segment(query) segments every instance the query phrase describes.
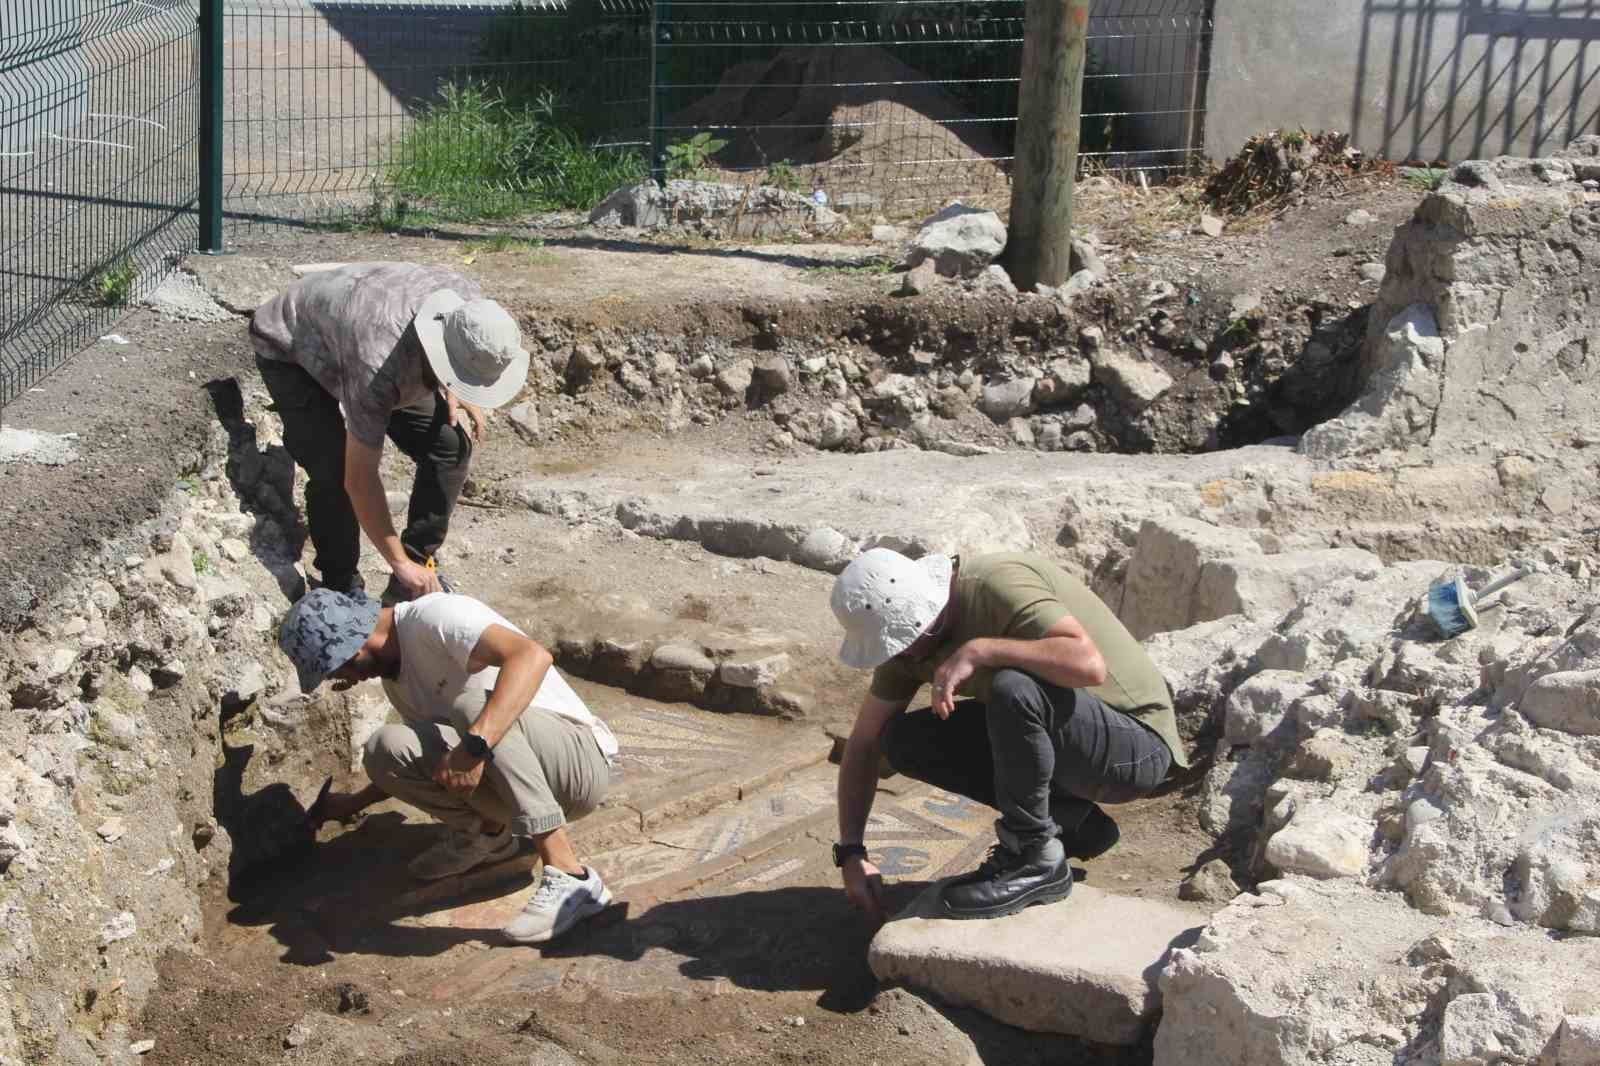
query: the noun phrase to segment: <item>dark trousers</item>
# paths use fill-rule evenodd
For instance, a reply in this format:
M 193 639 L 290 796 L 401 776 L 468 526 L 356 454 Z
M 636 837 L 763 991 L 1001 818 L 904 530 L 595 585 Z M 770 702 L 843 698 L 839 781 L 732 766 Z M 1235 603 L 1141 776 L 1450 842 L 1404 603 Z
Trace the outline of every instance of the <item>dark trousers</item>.
M 326 584 L 342 585 L 356 575 L 360 549 L 360 528 L 344 485 L 346 427 L 338 402 L 310 374 L 295 364 L 257 357 L 257 367 L 283 421 L 284 444 L 291 457 L 307 474 L 306 499 L 307 525 L 316 554 L 315 565 Z M 387 427 L 387 437 L 417 464 L 406 525 L 400 536 L 403 548 L 412 560 L 421 564 L 436 553 L 446 537 L 450 515 L 467 478 L 472 448 L 467 432 L 449 424 L 446 402 L 436 396 L 393 412 Z
M 1088 692 L 1055 686 L 1009 668 L 995 673 L 988 704 L 972 699 L 959 701 L 949 720 L 941 720 L 928 709 L 893 716 L 879 740 L 888 762 L 897 772 L 999 809 L 1002 840 L 1009 834 L 1020 847 L 1032 846 L 1060 832 L 1073 833 L 1097 802 L 1120 803 L 1148 793 L 1164 780 L 1171 764 L 1171 752 L 1158 735 L 1129 716 L 1110 708 Z

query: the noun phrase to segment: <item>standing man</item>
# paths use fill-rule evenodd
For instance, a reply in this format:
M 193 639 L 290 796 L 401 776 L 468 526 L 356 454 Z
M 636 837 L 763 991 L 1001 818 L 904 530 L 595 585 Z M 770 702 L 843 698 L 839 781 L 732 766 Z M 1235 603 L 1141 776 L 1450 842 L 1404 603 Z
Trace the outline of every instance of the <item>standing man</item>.
M 414 598 L 441 589 L 435 573 L 426 565 L 444 541 L 451 513 L 466 479 L 474 441 L 482 442 L 485 423 L 482 408 L 496 408 L 514 397 L 526 381 L 528 361 L 516 322 L 498 303 L 482 298 L 476 282 L 442 267 L 380 262 L 355 264 L 310 274 L 258 308 L 249 327 L 259 370 L 284 424 L 284 443 L 292 458 L 307 474 L 307 522 L 323 587 L 348 593 L 361 590 L 359 532 L 364 531 L 393 572 L 383 601 Z M 378 465 L 386 436 L 417 464 L 405 532 L 396 535 Z M 472 420 L 470 436 L 460 413 Z
M 1043 557 L 1024 553 L 993 554 L 962 560 L 934 554 L 914 561 L 894 551 L 874 548 L 855 559 L 836 580 L 830 605 L 846 632 L 839 656 L 846 666 L 874 670 L 869 694 L 863 701 L 842 758 L 838 786 L 840 838 L 834 850 L 851 904 L 882 920 L 881 879 L 863 844 L 882 755 L 897 772 L 999 809 L 996 847 L 976 872 L 954 880 L 942 891 L 941 910 L 950 918 L 993 918 L 1068 896 L 1073 883 L 1068 857 L 1091 859 L 1112 847 L 1120 837 L 1115 821 L 1097 804 L 1125 802 L 1154 790 L 1174 766 L 1187 766 L 1167 684 L 1140 645 L 1092 590 Z M 931 707 L 904 714 L 924 682 L 932 685 Z
M 609 905 L 612 897 L 597 871 L 579 862 L 565 825 L 597 808 L 606 795 L 618 745 L 609 727 L 589 710 L 553 666 L 549 652 L 487 606 L 467 596 L 441 592 L 386 608 L 368 599 L 317 588 L 300 599 L 290 611 L 280 631 L 279 644 L 296 668 L 302 690 L 310 694 L 325 678 L 351 683 L 381 676 L 387 696 L 405 722 L 381 727 L 365 743 L 363 763 L 372 784 L 357 793 L 328 793 L 313 812 L 313 821 L 344 820 L 391 795 L 433 816 L 450 828 L 445 838 L 410 861 L 411 873 L 425 881 L 449 877 L 515 856 L 522 838 L 530 838 L 543 864 L 540 885 L 504 933 L 518 943 L 545 943 Z

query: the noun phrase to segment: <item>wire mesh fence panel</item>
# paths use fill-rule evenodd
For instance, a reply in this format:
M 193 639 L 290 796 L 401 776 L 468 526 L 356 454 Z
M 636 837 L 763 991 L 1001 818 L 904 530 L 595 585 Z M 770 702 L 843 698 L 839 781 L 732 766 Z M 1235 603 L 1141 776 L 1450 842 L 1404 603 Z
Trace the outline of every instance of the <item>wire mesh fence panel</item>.
M 740 0 L 657 0 L 657 140 L 668 175 L 767 182 L 826 198 L 835 207 L 895 211 L 959 196 L 978 202 L 1008 198 L 1017 122 L 1018 83 L 1024 32 L 1024 0 L 814 0 L 756 5 Z M 1101 0 L 1090 18 L 1080 157 L 1088 169 L 1144 171 L 1151 179 L 1188 168 L 1198 148 L 1211 24 L 1207 0 Z
M 194 204 L 198 189 L 196 6 L 185 0 L 11 0 L 0 28 L 0 337 L 0 408 L 80 349 L 128 302 L 152 289 L 196 238 Z
M 1143 171 L 1153 180 L 1190 169 L 1202 148 L 1205 89 L 1213 27 L 1212 0 L 1098 0 L 1091 14 L 1082 106 L 1080 166 L 1089 170 Z
M 824 197 L 837 208 L 877 208 L 958 196 L 1005 195 L 1014 132 L 1023 25 L 1024 0 L 903 0 L 813 0 L 755 5 L 734 0 L 658 0 L 657 120 L 668 176 L 701 176 L 765 182 Z
M 648 112 L 648 9 L 641 0 L 579 0 L 512 5 L 370 4 L 303 4 L 285 0 L 228 0 L 225 92 L 225 199 L 232 218 L 312 218 L 331 210 L 397 210 L 396 204 L 423 203 L 436 214 L 488 217 L 557 203 L 566 184 L 610 180 L 607 166 L 640 173 Z

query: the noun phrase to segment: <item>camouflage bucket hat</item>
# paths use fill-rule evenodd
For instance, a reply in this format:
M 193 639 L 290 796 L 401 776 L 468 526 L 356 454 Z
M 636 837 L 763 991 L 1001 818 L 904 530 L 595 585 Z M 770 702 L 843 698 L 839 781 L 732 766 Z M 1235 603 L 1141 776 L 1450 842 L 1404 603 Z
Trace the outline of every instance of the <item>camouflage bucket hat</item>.
M 296 668 L 302 693 L 310 693 L 331 673 L 352 659 L 375 629 L 381 609 L 380 604 L 363 596 L 353 597 L 327 589 L 317 589 L 309 592 L 292 607 L 280 629 L 278 644 Z

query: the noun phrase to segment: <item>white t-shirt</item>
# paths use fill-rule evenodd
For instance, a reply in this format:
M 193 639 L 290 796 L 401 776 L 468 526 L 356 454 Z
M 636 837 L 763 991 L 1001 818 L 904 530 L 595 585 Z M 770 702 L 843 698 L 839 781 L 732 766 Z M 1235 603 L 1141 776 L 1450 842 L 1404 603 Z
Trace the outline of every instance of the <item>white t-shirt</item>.
M 433 719 L 469 689 L 493 690 L 500 670 L 491 666 L 474 673 L 468 673 L 469 658 L 489 625 L 498 625 L 523 635 L 521 630 L 488 606 L 468 596 L 438 592 L 394 606 L 394 620 L 401 651 L 400 676 L 383 681 L 391 700 L 402 713 Z M 594 714 L 552 665 L 530 704 L 588 727 L 609 764 L 614 762 L 620 746 L 608 726 Z

